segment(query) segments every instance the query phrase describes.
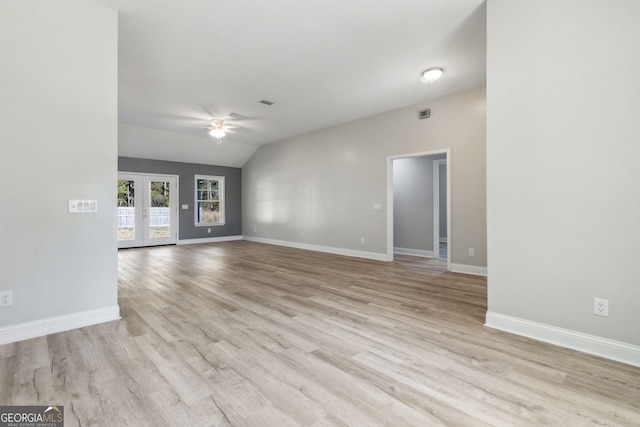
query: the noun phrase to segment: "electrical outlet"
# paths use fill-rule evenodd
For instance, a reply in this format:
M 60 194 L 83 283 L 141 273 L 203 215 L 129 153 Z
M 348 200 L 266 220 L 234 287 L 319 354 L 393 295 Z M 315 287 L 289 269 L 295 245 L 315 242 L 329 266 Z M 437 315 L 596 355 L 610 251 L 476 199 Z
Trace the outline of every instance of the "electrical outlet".
M 363 237 L 361 237 L 361 244 L 364 244 L 365 242 L 365 238 Z
M 0 306 L 9 306 L 13 304 L 13 297 L 12 292 L 13 291 L 10 290 L 6 291 L 0 291 Z
M 608 300 L 599 298 L 594 298 L 594 314 L 596 315 L 603 316 L 607 317 L 609 313 L 608 304 Z
M 473 248 L 469 248 L 468 252 L 468 256 L 470 257 L 474 257 L 475 255 L 475 249 Z

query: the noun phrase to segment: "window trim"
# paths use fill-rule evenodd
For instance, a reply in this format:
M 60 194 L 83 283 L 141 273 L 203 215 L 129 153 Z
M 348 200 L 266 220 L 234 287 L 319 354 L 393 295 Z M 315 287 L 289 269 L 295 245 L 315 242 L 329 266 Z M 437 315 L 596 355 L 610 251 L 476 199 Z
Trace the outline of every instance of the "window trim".
M 194 226 L 199 227 L 221 226 L 225 225 L 226 220 L 225 215 L 226 206 L 225 205 L 225 176 L 199 175 L 194 175 Z M 198 188 L 198 180 L 218 181 L 219 185 L 218 201 L 220 205 L 220 218 L 218 222 L 198 222 L 199 199 Z

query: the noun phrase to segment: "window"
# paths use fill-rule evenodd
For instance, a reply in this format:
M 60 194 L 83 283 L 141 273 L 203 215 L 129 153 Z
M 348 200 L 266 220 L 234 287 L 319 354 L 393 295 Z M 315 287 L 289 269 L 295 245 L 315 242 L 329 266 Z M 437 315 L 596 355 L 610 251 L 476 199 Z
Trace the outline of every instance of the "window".
M 224 225 L 225 221 L 224 194 L 224 177 L 216 176 L 195 175 L 195 226 Z

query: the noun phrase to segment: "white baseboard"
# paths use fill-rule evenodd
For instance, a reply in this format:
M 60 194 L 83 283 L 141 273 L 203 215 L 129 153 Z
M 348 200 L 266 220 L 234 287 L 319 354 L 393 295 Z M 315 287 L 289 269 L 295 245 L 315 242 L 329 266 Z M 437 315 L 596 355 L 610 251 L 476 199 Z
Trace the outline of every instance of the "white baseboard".
M 484 267 L 468 265 L 455 263 L 451 263 L 450 271 L 460 273 L 483 276 L 487 277 L 487 267 Z
M 383 261 L 387 261 L 387 257 L 386 254 L 363 251 L 352 250 L 348 249 L 331 247 L 294 242 L 269 239 L 251 236 L 243 236 L 244 240 L 281 246 L 328 253 L 340 255 L 376 260 Z
M 205 238 L 183 239 L 177 241 L 177 245 L 196 244 L 209 243 L 213 243 L 231 241 L 235 241 L 242 240 L 244 236 L 238 235 L 230 236 L 215 237 Z
M 393 249 L 394 253 L 415 256 L 429 258 L 434 258 L 434 251 L 424 250 L 412 249 L 408 248 L 394 247 Z
M 640 367 L 640 346 L 633 345 L 600 337 L 561 328 L 493 312 L 487 312 L 485 326 L 553 344 L 627 364 Z
M 37 320 L 8 326 L 0 328 L 0 345 L 38 337 L 83 327 L 120 319 L 119 306 L 115 306 L 102 309 L 76 313 Z

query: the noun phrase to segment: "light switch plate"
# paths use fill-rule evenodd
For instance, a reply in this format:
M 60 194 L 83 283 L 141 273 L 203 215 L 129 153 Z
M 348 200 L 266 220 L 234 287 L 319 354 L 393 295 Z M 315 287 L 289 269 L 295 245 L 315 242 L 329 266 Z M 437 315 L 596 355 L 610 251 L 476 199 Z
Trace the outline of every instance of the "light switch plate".
M 97 200 L 69 200 L 69 204 L 68 208 L 69 213 L 94 213 L 98 211 Z

